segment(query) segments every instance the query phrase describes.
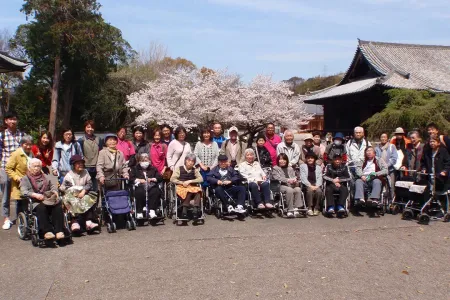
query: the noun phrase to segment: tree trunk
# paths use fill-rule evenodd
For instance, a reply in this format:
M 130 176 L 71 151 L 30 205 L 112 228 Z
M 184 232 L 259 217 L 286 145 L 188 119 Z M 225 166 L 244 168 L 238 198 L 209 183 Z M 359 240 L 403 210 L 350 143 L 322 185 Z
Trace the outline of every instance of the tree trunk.
M 72 83 L 68 83 L 64 92 L 63 100 L 64 102 L 63 116 L 63 120 L 62 124 L 63 128 L 68 128 L 70 127 L 71 115 L 71 111 L 72 109 L 75 92 L 75 88 Z
M 49 130 L 52 135 L 55 136 L 56 124 L 57 111 L 58 103 L 58 96 L 60 80 L 61 71 L 60 68 L 61 59 L 59 55 L 55 57 L 55 59 L 54 72 L 52 90 L 51 88 L 51 104 L 49 122 Z

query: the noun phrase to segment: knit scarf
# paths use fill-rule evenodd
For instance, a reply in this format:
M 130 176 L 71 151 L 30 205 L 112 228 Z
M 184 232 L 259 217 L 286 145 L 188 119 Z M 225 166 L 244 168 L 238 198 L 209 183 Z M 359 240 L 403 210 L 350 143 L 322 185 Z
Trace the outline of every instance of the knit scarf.
M 382 152 L 381 155 L 382 160 L 386 162 L 387 164 L 389 160 L 389 158 L 387 156 L 387 152 L 389 145 L 389 143 L 387 143 L 384 145 L 382 147 L 380 143 L 380 148 Z
M 37 175 L 32 175 L 28 170 L 27 174 L 27 178 L 28 177 L 33 188 L 33 190 L 40 194 L 42 194 L 46 191 L 48 190 L 49 182 L 42 172 L 41 172 Z M 40 188 L 38 187 L 41 186 Z

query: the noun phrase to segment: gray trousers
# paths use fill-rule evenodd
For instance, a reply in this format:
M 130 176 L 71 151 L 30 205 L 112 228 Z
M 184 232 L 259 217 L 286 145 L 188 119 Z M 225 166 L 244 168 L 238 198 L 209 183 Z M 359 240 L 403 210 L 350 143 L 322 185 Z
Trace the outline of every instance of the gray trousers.
M 319 210 L 320 208 L 321 202 L 323 195 L 322 189 L 320 187 L 314 191 L 309 187 L 307 187 L 306 192 L 306 200 L 308 208 L 311 209 Z
M 280 191 L 286 195 L 286 199 L 287 207 L 288 211 L 293 211 L 295 206 L 295 208 L 300 208 L 304 206 L 304 203 L 300 187 L 296 187 L 294 188 L 283 185 L 280 187 Z
M 380 179 L 376 178 L 368 183 L 360 179 L 357 179 L 355 183 L 355 199 L 364 199 L 365 197 L 365 189 L 367 189 L 370 191 L 369 198 L 374 199 L 380 199 L 382 188 L 382 183 Z

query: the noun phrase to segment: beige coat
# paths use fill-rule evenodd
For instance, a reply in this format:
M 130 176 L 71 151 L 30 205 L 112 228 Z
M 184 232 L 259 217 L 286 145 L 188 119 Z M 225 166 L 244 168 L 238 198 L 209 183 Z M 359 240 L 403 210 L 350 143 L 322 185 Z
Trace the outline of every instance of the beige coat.
M 116 151 L 116 156 L 117 154 L 115 167 L 113 170 L 114 164 L 114 155 L 107 148 L 100 150 L 96 167 L 97 173 L 96 177 L 99 181 L 102 177 L 109 179 L 115 174 L 121 175 L 123 177 L 128 176 L 129 169 L 125 163 L 124 156 L 121 151 Z
M 245 145 L 246 146 L 244 142 L 238 140 L 237 143 L 236 161 L 237 165 L 238 165 L 245 160 L 244 153 L 245 149 Z M 225 154 L 228 158 L 228 159 L 230 163 L 232 158 L 231 155 L 231 149 L 232 145 L 231 141 L 228 140 L 223 142 L 221 147 L 220 154 Z

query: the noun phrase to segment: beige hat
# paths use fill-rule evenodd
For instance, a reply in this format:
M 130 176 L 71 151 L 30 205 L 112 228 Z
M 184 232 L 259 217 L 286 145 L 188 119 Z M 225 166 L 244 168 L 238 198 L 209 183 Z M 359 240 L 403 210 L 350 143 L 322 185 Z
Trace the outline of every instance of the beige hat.
M 238 128 L 234 126 L 233 126 L 229 128 L 229 133 L 233 132 L 231 131 L 236 131 L 238 134 Z
M 394 133 L 395 134 L 405 134 L 405 132 L 403 128 L 399 127 L 397 128 L 396 129 Z
M 313 135 L 310 133 L 306 133 L 308 134 L 305 134 L 303 139 L 304 141 L 308 139 L 314 140 L 313 139 Z

